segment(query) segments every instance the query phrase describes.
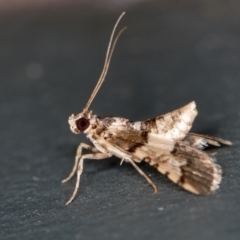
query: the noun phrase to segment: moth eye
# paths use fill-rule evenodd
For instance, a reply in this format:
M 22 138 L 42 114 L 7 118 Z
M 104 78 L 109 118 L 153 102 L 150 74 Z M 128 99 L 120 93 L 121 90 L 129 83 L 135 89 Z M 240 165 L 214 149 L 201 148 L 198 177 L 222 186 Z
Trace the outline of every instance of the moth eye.
M 78 130 L 83 131 L 87 129 L 89 125 L 90 124 L 88 119 L 84 118 L 81 118 L 76 121 L 76 125 L 78 129 Z

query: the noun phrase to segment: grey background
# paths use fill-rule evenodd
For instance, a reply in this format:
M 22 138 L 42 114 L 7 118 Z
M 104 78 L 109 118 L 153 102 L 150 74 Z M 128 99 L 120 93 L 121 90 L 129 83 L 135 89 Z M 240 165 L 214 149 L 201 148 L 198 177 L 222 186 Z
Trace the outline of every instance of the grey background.
M 37 11 L 2 16 L 0 23 L 0 192 L 0 239 L 176 239 L 240 239 L 240 190 L 239 131 L 240 106 L 240 42 L 239 1 L 189 1 L 151 1 L 105 9 L 77 7 L 73 9 L 49 11 Z M 82 111 L 101 72 L 107 45 L 112 28 L 117 18 L 124 9 L 127 13 L 120 25 L 129 26 L 117 45 L 106 81 L 91 107 L 94 112 L 102 116 L 120 116 L 135 120 L 143 120 L 176 109 L 193 100 L 197 103 L 199 114 L 194 124 L 193 131 L 219 136 L 233 141 L 234 146 L 217 149 L 210 149 L 209 153 L 217 151 L 217 159 L 223 170 L 223 179 L 220 190 L 208 197 L 195 196 L 183 190 L 145 164 L 139 165 L 159 187 L 159 193 L 152 195 L 152 189 L 144 179 L 128 164 L 119 165 L 119 159 L 113 157 L 109 160 L 97 161 L 86 160 L 77 199 L 69 206 L 64 206 L 73 191 L 75 179 L 63 185 L 60 180 L 67 176 L 72 167 L 77 146 L 81 141 L 88 142 L 83 135 L 77 136 L 70 132 L 67 120 L 70 114 Z

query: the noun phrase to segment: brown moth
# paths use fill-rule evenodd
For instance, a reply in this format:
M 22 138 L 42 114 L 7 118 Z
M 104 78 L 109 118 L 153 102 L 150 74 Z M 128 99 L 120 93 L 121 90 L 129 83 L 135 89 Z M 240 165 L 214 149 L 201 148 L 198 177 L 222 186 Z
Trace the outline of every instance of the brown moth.
M 77 194 L 80 182 L 80 177 L 82 173 L 84 159 L 94 159 L 98 160 L 108 158 L 114 155 L 121 159 L 121 163 L 124 161 L 130 163 L 148 182 L 154 189 L 154 193 L 157 192 L 157 187 L 143 171 L 135 164 L 144 161 L 148 163 L 181 187 L 195 194 L 202 195 L 207 195 L 213 192 L 218 188 L 221 181 L 222 175 L 221 167 L 214 161 L 212 157 L 201 150 L 210 145 L 219 147 L 222 144 L 231 145 L 231 142 L 220 138 L 197 134 L 189 133 L 197 113 L 196 105 L 194 101 L 181 108 L 160 116 L 144 121 L 129 121 L 128 119 L 117 117 L 99 117 L 92 112 L 89 107 L 101 86 L 107 73 L 114 48 L 119 37 L 126 28 L 123 28 L 113 40 L 116 28 L 119 22 L 125 13 L 122 13 L 118 19 L 113 29 L 107 51 L 104 65 L 102 73 L 94 90 L 86 106 L 81 113 L 69 117 L 70 128 L 73 133 L 78 134 L 84 132 L 94 145 L 93 147 L 84 143 L 80 143 L 76 154 L 74 166 L 69 176 L 61 182 L 65 183 L 69 180 L 77 173 L 77 178 L 75 188 L 73 193 L 67 204 L 71 203 Z M 93 153 L 82 155 L 82 148 L 90 150 Z

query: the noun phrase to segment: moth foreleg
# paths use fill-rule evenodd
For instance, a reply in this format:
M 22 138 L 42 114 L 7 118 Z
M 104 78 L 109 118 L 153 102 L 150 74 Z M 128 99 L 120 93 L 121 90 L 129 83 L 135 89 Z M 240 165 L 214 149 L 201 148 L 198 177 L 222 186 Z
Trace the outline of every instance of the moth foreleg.
M 65 204 L 67 205 L 72 202 L 75 197 L 79 187 L 80 183 L 80 179 L 83 169 L 83 162 L 85 158 L 89 159 L 100 160 L 105 158 L 109 158 L 110 157 L 109 154 L 98 152 L 95 153 L 82 155 L 77 165 L 77 178 L 75 188 L 73 193 L 71 197 L 67 203 Z
M 80 143 L 80 144 L 77 149 L 75 158 L 75 162 L 73 168 L 68 177 L 62 180 L 62 183 L 64 183 L 70 180 L 74 175 L 77 169 L 78 162 L 82 155 L 82 151 L 83 147 L 85 149 L 91 150 L 93 152 L 99 152 L 99 151 L 96 147 L 89 145 L 85 143 Z
M 133 160 L 129 159 L 126 160 L 131 163 L 134 168 L 144 177 L 153 188 L 154 189 L 154 193 L 157 193 L 157 188 L 156 186 L 148 176 L 137 166 Z

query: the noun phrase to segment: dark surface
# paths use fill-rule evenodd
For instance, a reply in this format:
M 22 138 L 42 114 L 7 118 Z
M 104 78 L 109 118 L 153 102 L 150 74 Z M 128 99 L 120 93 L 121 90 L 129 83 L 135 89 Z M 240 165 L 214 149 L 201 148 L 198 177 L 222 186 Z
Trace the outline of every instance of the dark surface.
M 240 163 L 239 159 L 240 115 L 240 43 L 239 4 L 231 0 L 231 5 L 222 1 L 198 1 L 194 2 L 189 0 L 180 5 L 177 0 L 170 3 L 145 3 L 111 11 L 79 9 L 66 13 L 46 13 L 2 18 L 0 25 L 0 115 L 0 144 L 0 191 L 1 239 L 177 239 L 240 239 Z M 192 131 L 211 134 L 233 141 L 234 146 L 217 149 L 217 159 L 223 170 L 223 180 L 220 188 L 214 195 L 207 197 L 198 197 L 183 190 L 145 164 L 139 165 L 158 186 L 159 192 L 153 196 L 151 187 L 131 166 L 125 163 L 120 167 L 118 158 L 100 161 L 86 161 L 80 189 L 74 202 L 69 206 L 64 206 L 75 186 L 75 179 L 62 185 L 60 180 L 67 176 L 72 167 L 77 146 L 82 141 L 88 142 L 83 135 L 77 136 L 70 132 L 67 121 L 70 114 L 82 111 L 100 74 L 110 33 L 115 22 L 121 11 L 126 9 L 127 13 L 120 25 L 129 27 L 118 43 L 107 79 L 91 107 L 99 115 L 121 116 L 135 120 L 142 120 L 162 114 L 180 107 L 192 100 L 197 102 L 199 113 Z

